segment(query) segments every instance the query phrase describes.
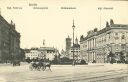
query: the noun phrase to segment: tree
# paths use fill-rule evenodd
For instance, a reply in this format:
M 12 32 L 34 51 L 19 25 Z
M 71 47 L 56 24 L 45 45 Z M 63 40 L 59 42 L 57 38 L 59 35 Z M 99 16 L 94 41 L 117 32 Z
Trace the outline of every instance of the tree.
M 72 64 L 72 60 L 67 57 L 64 57 L 60 59 L 61 63 L 64 64 Z
M 58 56 L 56 54 L 53 61 L 52 59 L 52 63 L 56 64 L 60 63 L 58 61 Z
M 109 55 L 108 56 L 109 60 L 110 59 L 109 61 L 112 65 L 114 63 L 115 59 L 115 54 L 114 54 L 110 51 Z
M 115 55 L 110 51 L 109 55 L 107 56 L 111 57 L 114 57 Z
M 31 62 L 30 57 L 27 57 L 26 62 L 30 63 Z
M 92 63 L 96 63 L 96 59 L 95 61 L 94 59 Z
M 124 63 L 125 61 L 125 57 L 123 52 L 120 52 L 120 59 L 121 63 Z
M 85 60 L 81 60 L 80 64 L 87 64 Z

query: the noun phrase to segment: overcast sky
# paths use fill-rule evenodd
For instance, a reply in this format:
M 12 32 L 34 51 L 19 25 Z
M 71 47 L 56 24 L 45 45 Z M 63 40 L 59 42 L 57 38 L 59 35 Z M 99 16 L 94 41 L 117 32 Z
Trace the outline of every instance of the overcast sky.
M 41 47 L 43 44 L 43 39 L 45 39 L 45 42 L 46 46 L 52 46 L 57 47 L 60 51 L 62 48 L 65 49 L 65 38 L 69 35 L 72 39 L 72 22 L 74 18 L 76 28 L 75 29 L 75 37 L 78 37 L 79 40 L 80 35 L 85 35 L 86 37 L 87 31 L 92 30 L 97 27 L 99 29 L 100 29 L 104 28 L 105 22 L 111 20 L 109 19 L 113 19 L 115 23 L 124 24 L 128 24 L 128 2 L 126 1 L 105 1 L 101 0 L 97 1 L 93 0 L 16 0 L 18 1 L 10 0 L 0 0 L 1 15 L 2 15 L 9 23 L 12 19 L 16 25 L 16 29 L 21 35 L 21 48 Z M 33 7 L 28 5 L 33 3 L 37 4 L 37 7 L 48 7 L 48 9 L 33 9 Z M 22 7 L 22 9 L 7 9 L 7 7 Z M 77 9 L 61 9 L 61 7 L 74 7 Z M 99 7 L 104 8 L 104 7 L 109 8 L 113 8 L 111 9 L 106 9 L 98 10 Z M 100 19 L 101 17 L 101 21 L 100 23 Z M 100 28 L 100 24 L 101 22 L 101 26 Z

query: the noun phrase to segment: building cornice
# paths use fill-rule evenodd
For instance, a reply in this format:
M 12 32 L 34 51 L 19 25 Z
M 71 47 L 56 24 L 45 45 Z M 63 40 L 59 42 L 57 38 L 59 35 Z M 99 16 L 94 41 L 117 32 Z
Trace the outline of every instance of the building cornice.
M 109 27 L 106 27 L 94 33 L 93 31 L 93 33 L 88 35 L 85 37 L 84 37 L 82 41 L 79 42 L 83 43 L 82 42 L 87 40 L 95 36 L 97 36 L 106 32 L 113 29 L 123 29 L 128 30 L 128 25 L 118 24 L 114 24 Z

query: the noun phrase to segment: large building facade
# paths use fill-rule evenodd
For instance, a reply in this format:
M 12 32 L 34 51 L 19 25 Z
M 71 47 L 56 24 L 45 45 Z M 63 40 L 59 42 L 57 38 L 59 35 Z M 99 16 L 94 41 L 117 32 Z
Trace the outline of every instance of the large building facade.
M 20 33 L 18 33 L 15 29 L 15 25 L 11 20 L 11 23 L 8 23 L 0 14 L 0 60 L 1 62 L 5 62 L 13 60 L 14 58 L 18 58 L 20 54 Z
M 40 51 L 42 55 L 41 58 L 45 58 L 50 60 L 54 60 L 55 56 L 59 57 L 57 56 L 59 56 L 59 52 L 56 48 L 52 47 L 43 47 L 39 48 L 39 50 Z
M 59 56 L 59 52 L 56 48 L 52 47 L 42 47 L 38 48 L 30 49 L 29 51 L 25 53 L 26 59 L 28 58 L 33 59 L 38 59 L 36 58 L 41 59 L 45 59 L 54 60 L 55 56 Z
M 85 37 L 82 35 L 80 39 L 80 52 L 83 58 L 84 59 L 89 62 L 93 62 L 94 60 L 98 63 L 103 63 L 107 62 L 107 57 L 109 54 L 111 52 L 115 54 L 119 54 L 119 52 L 123 52 L 125 55 L 126 56 L 128 52 L 128 25 L 118 24 L 114 24 L 113 20 L 111 18 L 110 23 L 110 25 L 107 21 L 106 23 L 106 27 L 98 31 L 98 30 L 96 27 L 95 29 L 88 32 L 86 37 Z

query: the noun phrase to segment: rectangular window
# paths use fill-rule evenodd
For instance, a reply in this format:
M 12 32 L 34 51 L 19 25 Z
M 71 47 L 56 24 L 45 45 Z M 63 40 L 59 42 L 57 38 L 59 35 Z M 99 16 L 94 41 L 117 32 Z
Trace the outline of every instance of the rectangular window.
M 109 40 L 110 38 L 110 33 L 109 35 Z
M 120 38 L 125 39 L 125 35 L 121 35 L 123 36 Z
M 115 33 L 116 36 L 118 36 L 118 33 Z

